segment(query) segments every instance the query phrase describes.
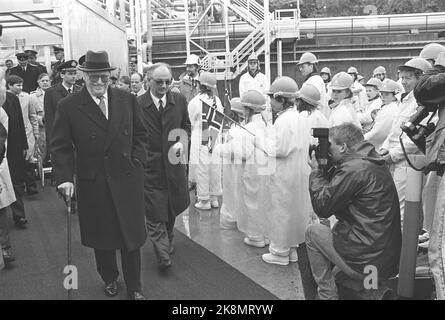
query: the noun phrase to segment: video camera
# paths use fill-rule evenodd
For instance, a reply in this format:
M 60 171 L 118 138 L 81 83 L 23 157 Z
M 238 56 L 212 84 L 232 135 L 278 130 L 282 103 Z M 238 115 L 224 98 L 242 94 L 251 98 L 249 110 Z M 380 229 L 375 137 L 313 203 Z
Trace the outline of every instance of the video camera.
M 320 169 L 326 170 L 330 167 L 329 146 L 329 128 L 312 128 L 312 136 L 318 139 L 319 143 L 318 145 L 311 145 L 309 149 L 310 156 L 314 150 L 315 151 L 315 155 L 319 165 Z

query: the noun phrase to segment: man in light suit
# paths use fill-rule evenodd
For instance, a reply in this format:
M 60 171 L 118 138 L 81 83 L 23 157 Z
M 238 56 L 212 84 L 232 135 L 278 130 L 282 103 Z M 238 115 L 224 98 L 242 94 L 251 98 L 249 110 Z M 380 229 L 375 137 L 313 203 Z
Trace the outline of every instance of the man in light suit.
M 97 52 L 87 51 L 85 64 L 79 68 L 84 74 L 85 86 L 82 90 L 67 97 L 60 101 L 57 108 L 51 141 L 53 168 L 58 189 L 66 197 L 72 197 L 74 193 L 73 177 L 76 173 L 76 192 L 82 244 L 94 249 L 97 269 L 105 284 L 104 293 L 110 297 L 118 295 L 118 270 L 116 260 L 116 249 L 121 251 L 122 268 L 128 297 L 135 300 L 144 300 L 141 290 L 140 271 L 141 263 L 140 248 L 145 243 L 146 237 L 144 207 L 144 184 L 143 165 L 147 159 L 145 145 L 146 129 L 142 122 L 140 110 L 135 97 L 121 90 L 109 88 L 109 79 L 113 70 L 108 61 L 108 54 L 104 51 Z
M 188 207 L 190 202 L 188 190 L 185 160 L 184 154 L 186 154 L 191 128 L 187 107 L 186 99 L 182 94 L 170 91 L 169 88 L 172 82 L 172 73 L 169 65 L 161 63 L 151 65 L 146 73 L 149 81 L 149 91 L 137 98 L 145 119 L 147 130 L 148 161 L 145 170 L 145 199 L 148 234 L 152 242 L 157 256 L 160 270 L 165 270 L 171 267 L 170 256 L 173 252 L 173 230 L 176 216 L 185 211 Z

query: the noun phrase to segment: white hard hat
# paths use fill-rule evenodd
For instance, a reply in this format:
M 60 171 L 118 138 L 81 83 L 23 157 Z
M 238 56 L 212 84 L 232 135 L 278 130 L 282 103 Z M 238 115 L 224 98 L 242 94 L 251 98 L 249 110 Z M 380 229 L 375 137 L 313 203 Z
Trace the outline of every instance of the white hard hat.
M 354 82 L 352 76 L 345 72 L 338 72 L 333 78 L 330 84 L 330 88 L 334 90 L 339 90 L 350 89 Z
M 382 86 L 379 91 L 382 92 L 391 92 L 395 94 L 399 93 L 400 91 L 399 84 L 393 80 L 389 79 L 388 79 L 383 82 Z
M 380 74 L 386 74 L 386 69 L 382 66 L 378 66 L 378 67 L 374 69 L 373 74 L 373 75 Z
M 230 100 L 231 111 L 233 111 L 237 113 L 244 113 L 244 109 L 241 102 L 241 98 L 237 97 L 235 97 Z
M 408 61 L 403 65 L 398 67 L 398 69 L 402 71 L 405 70 L 414 70 L 416 69 L 425 72 L 432 68 L 431 64 L 425 59 L 423 58 L 417 57 Z
M 429 43 L 423 48 L 419 55 L 419 57 L 426 59 L 431 59 L 436 60 L 439 53 L 444 52 L 445 52 L 445 48 L 444 46 L 437 43 Z
M 356 68 L 352 66 L 348 68 L 347 73 L 350 74 L 348 73 L 353 73 L 358 74 L 358 72 L 357 68 Z
M 212 88 L 216 88 L 217 84 L 217 80 L 215 75 L 209 72 L 203 71 L 199 76 L 198 80 L 202 86 L 203 85 Z
M 248 57 L 247 61 L 256 60 L 258 60 L 258 56 L 254 53 L 253 53 Z
M 298 93 L 298 98 L 302 99 L 303 100 L 313 106 L 318 106 L 320 102 L 320 93 L 319 91 L 314 85 L 310 84 L 304 83 L 302 87 Z
M 260 112 L 265 110 L 266 108 L 266 100 L 263 94 L 256 90 L 249 90 L 243 94 L 241 98 L 241 101 L 242 105 L 254 111 L 255 112 Z
M 297 66 L 305 63 L 309 63 L 313 64 L 318 63 L 318 61 L 315 55 L 309 52 L 305 52 L 300 58 L 299 63 L 298 61 Z
M 365 78 L 361 75 L 357 75 L 357 81 L 360 81 L 364 79 Z
M 332 74 L 331 73 L 331 72 L 329 68 L 327 67 L 325 67 L 321 69 L 320 73 Z
M 445 67 L 445 52 L 440 52 L 436 60 L 435 65 L 440 65 L 444 67 Z
M 200 61 L 199 56 L 195 55 L 196 54 L 191 54 L 191 55 L 187 57 L 185 64 L 186 65 L 199 65 L 200 63 Z
M 271 85 L 268 93 L 274 95 L 274 97 L 279 96 L 289 98 L 296 97 L 296 94 L 298 90 L 298 86 L 296 82 L 292 78 L 285 76 L 281 76 L 283 77 L 278 77 Z
M 363 86 L 372 86 L 376 88 L 379 91 L 382 86 L 382 81 L 376 78 L 372 78 L 367 81 L 367 83 Z

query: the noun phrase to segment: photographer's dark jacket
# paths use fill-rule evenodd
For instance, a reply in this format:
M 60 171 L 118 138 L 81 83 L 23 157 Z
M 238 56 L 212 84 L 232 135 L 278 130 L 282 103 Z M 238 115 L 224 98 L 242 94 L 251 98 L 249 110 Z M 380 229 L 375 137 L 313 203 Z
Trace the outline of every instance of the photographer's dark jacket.
M 400 207 L 396 188 L 390 173 L 383 160 L 377 153 L 371 143 L 364 141 L 357 145 L 352 153 L 344 157 L 336 167 L 331 177 L 327 177 L 326 173 L 320 170 L 313 170 L 310 176 L 310 193 L 314 211 L 320 218 L 327 218 L 334 214 L 338 220 L 333 229 L 333 240 L 336 251 L 342 256 L 346 263 L 357 271 L 362 272 L 365 265 L 373 265 L 377 267 L 379 272 L 379 278 L 397 274 L 401 247 Z

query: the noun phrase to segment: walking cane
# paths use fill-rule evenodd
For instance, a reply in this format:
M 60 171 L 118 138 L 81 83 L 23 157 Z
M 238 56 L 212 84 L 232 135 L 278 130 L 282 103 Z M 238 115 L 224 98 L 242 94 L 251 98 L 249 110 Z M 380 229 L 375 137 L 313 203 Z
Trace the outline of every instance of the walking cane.
M 68 206 L 67 215 L 67 247 L 68 255 L 67 260 L 68 258 L 67 265 L 71 266 L 72 259 L 71 244 L 71 209 L 72 201 L 70 196 L 66 196 L 67 208 Z M 72 300 L 72 289 L 71 286 L 68 290 L 68 300 Z

